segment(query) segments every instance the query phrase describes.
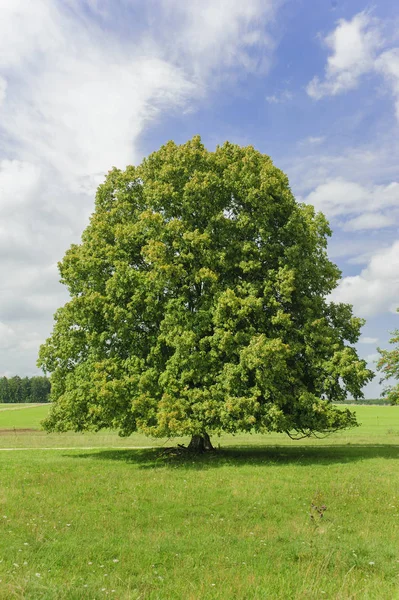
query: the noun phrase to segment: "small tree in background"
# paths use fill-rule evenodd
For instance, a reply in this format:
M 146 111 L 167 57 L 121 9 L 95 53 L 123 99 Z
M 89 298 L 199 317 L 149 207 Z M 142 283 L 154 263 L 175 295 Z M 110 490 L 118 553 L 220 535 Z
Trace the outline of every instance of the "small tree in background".
M 71 246 L 60 265 L 61 280 L 68 288 L 72 299 L 56 312 L 53 334 L 41 348 L 38 365 L 51 374 L 53 408 L 44 425 L 50 430 L 118 428 L 122 436 L 138 430 L 152 436 L 192 436 L 192 445 L 199 448 L 210 447 L 209 432 L 272 431 L 304 436 L 346 428 L 357 424 L 354 413 L 331 404 L 336 400 L 362 397 L 361 387 L 373 377 L 354 349 L 363 321 L 353 316 L 349 305 L 331 303 L 326 298 L 339 282 L 340 270 L 328 260 L 326 249 L 330 229 L 323 215 L 295 201 L 284 173 L 275 167 L 269 157 L 249 148 L 227 143 L 208 153 L 197 136 L 184 145 L 166 144 L 136 167 L 130 166 L 124 171 L 113 169 L 97 191 L 95 211 L 79 245 Z
M 381 382 L 389 380 L 396 379 L 398 383 L 387 386 L 382 392 L 382 396 L 386 397 L 390 404 L 395 405 L 399 405 L 399 329 L 391 333 L 393 337 L 389 340 L 391 344 L 396 344 L 395 348 L 391 350 L 385 350 L 378 348 L 377 349 L 381 356 L 377 363 L 377 369 L 383 373 L 383 376 Z

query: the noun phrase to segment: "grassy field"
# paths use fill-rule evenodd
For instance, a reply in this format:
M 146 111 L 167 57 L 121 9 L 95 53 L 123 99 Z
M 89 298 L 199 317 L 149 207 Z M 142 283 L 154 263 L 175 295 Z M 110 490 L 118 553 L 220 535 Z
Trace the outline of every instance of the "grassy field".
M 40 423 L 48 413 L 49 405 L 28 405 L 20 404 L 18 405 L 0 405 L 0 430 L 10 428 L 18 429 L 25 428 L 40 430 Z
M 76 433 L 48 434 L 40 429 L 40 423 L 49 410 L 50 405 L 34 406 L 27 406 L 20 405 L 0 405 L 0 448 L 26 448 L 77 447 L 81 448 L 88 447 L 141 447 L 173 445 L 177 443 L 184 443 L 188 440 L 181 439 L 172 441 L 147 438 L 143 435 L 136 434 L 128 438 L 121 438 L 115 432 L 107 431 L 96 433 Z M 214 444 L 223 446 L 264 445 L 283 445 L 303 447 L 303 445 L 316 444 L 317 446 L 335 444 L 369 444 L 371 440 L 375 443 L 394 444 L 399 444 L 399 408 L 388 406 L 368 406 L 360 405 L 353 407 L 358 416 L 360 427 L 330 436 L 323 440 L 313 440 L 294 442 L 284 435 L 275 434 L 263 435 L 245 435 L 233 436 L 229 435 L 214 438 Z M 5 411 L 4 406 L 11 407 Z M 11 410 L 16 406 L 19 410 Z
M 0 451 L 0 599 L 91 600 L 108 596 L 122 600 L 273 599 L 364 599 L 399 600 L 399 407 L 358 406 L 357 411 L 362 427 L 322 440 L 294 442 L 283 436 L 224 436 L 213 441 L 222 446 L 217 453 L 203 457 L 173 458 L 156 449 L 110 448 L 119 444 L 134 446 L 152 445 L 154 441 L 139 435 L 123 440 L 111 432 L 100 434 L 48 434 L 38 431 L 18 433 L 18 428 L 36 428 L 48 407 L 0 412 L 0 441 L 3 448 L 37 448 L 33 450 Z M 70 447 L 65 450 L 39 450 L 49 446 Z M 172 442 L 156 440 L 157 445 Z

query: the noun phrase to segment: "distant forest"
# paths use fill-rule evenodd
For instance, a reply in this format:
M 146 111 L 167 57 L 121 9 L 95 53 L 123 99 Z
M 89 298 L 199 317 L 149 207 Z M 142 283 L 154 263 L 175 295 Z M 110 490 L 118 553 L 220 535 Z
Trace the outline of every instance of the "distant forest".
M 0 403 L 41 403 L 49 401 L 50 387 L 50 382 L 48 378 L 44 376 L 24 377 L 15 376 L 11 378 L 4 377 L 0 378 Z

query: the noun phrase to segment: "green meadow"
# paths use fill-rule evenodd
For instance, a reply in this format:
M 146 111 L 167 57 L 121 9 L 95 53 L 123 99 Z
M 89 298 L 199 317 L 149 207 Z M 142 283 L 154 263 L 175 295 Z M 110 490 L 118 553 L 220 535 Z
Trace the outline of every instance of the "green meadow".
M 399 406 L 356 406 L 360 427 L 324 439 L 295 442 L 283 435 L 225 436 L 212 439 L 218 450 L 206 456 L 175 456 L 164 449 L 175 444 L 177 440 L 154 440 L 137 435 L 124 439 L 111 432 L 92 434 L 47 434 L 38 428 L 49 407 L 0 408 L 0 599 L 63 600 L 114 598 L 122 600 L 295 599 L 399 599 Z
M 6 429 L 25 429 L 23 428 L 38 430 L 40 429 L 40 424 L 46 415 L 49 409 L 49 405 L 29 405 L 20 404 L 10 405 L 4 404 L 0 406 L 0 431 Z

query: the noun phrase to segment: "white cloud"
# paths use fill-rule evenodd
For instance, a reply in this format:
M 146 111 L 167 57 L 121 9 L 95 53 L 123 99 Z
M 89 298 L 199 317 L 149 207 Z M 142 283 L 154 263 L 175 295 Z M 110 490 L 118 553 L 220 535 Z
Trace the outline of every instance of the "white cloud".
M 395 222 L 395 217 L 398 216 L 393 214 L 389 215 L 385 215 L 381 213 L 375 213 L 371 212 L 362 214 L 344 223 L 342 227 L 343 231 L 354 231 L 375 229 L 379 229 L 392 226 Z
M 0 349 L 6 350 L 15 342 L 15 338 L 16 338 L 14 330 L 6 324 L 0 322 Z
M 305 200 L 308 203 L 314 205 L 317 210 L 321 210 L 329 217 L 356 212 L 363 208 L 364 200 L 367 195 L 366 190 L 359 184 L 345 180 L 341 178 L 337 178 L 328 181 L 316 187 L 316 189 L 309 194 Z
M 6 96 L 7 82 L 4 78 L 0 76 L 0 107 L 3 102 Z
M 375 364 L 378 360 L 380 357 L 381 356 L 377 353 L 371 353 L 365 357 L 366 362 L 370 365 L 375 366 Z
M 161 108 L 181 106 L 195 92 L 196 84 L 188 80 L 181 69 L 155 55 L 143 55 L 142 44 L 118 43 L 111 37 L 101 36 L 94 26 L 89 31 L 65 13 L 54 8 L 54 4 L 43 0 L 35 2 L 35 10 L 25 10 L 26 4 L 6 2 L 6 18 L 1 20 L 5 35 L 0 37 L 0 50 L 4 72 L 13 67 L 13 78 L 2 106 L 0 127 L 18 144 L 18 152 L 32 162 L 37 161 L 56 170 L 74 187 L 78 177 L 92 178 L 93 186 L 98 182 L 98 177 L 114 164 L 124 166 L 130 160 L 135 160 L 134 145 L 145 124 L 156 116 Z M 13 35 L 20 41 L 13 45 Z M 33 60 L 35 68 L 30 68 Z
M 288 102 L 294 98 L 292 97 L 294 97 L 292 92 L 288 90 L 285 90 L 281 92 L 277 92 L 276 94 L 266 96 L 266 101 L 270 104 L 282 104 Z
M 310 136 L 304 141 L 308 143 L 308 144 L 312 144 L 317 145 L 323 143 L 325 140 L 325 136 Z
M 264 59 L 269 58 L 272 42 L 264 31 L 265 22 L 271 19 L 277 2 L 225 0 L 215 3 L 210 0 L 185 3 L 175 0 L 161 2 L 156 23 L 151 31 L 137 32 L 135 39 L 123 39 L 108 35 L 93 23 L 81 22 L 51 0 L 38 0 L 34 5 L 20 0 L 10 0 L 2 2 L 2 18 L 0 24 L 0 65 L 4 78 L 13 68 L 13 78 L 3 103 L 0 126 L 19 146 L 19 155 L 32 162 L 36 160 L 49 165 L 65 176 L 74 190 L 78 184 L 76 178 L 88 178 L 94 188 L 100 176 L 114 164 L 122 167 L 138 158 L 137 141 L 145 126 L 163 110 L 182 107 L 190 101 L 197 101 L 210 83 L 216 81 L 214 70 L 227 71 L 242 65 L 246 70 L 257 69 L 250 52 L 250 48 L 264 46 Z M 92 7 L 105 10 L 109 3 L 95 3 Z
M 379 239 L 374 240 L 366 239 L 362 237 L 359 241 L 359 246 L 361 249 L 359 253 L 355 254 L 347 250 L 347 245 L 341 243 L 342 252 L 342 256 L 346 257 L 346 262 L 350 265 L 367 265 L 375 252 L 376 251 L 380 251 L 386 247 L 385 243 Z M 366 251 L 362 252 L 366 247 L 367 249 Z
M 194 109 L 212 88 L 241 69 L 264 71 L 269 63 L 273 42 L 267 31 L 279 0 L 247 0 L 244 4 L 236 0 L 216 2 L 207 0 L 184 3 L 177 0 L 143 1 L 136 20 L 136 2 L 131 0 L 115 3 L 110 0 L 37 0 L 33 3 L 22 0 L 1 0 L 0 39 L 0 205 L 2 216 L 0 227 L 0 313 L 4 322 L 0 327 L 0 348 L 8 348 L 0 356 L 3 369 L 8 372 L 33 372 L 39 343 L 49 334 L 53 311 L 65 302 L 66 292 L 59 282 L 55 265 L 70 244 L 77 241 L 93 207 L 94 191 L 106 171 L 114 165 L 122 168 L 141 159 L 140 136 L 148 125 L 162 115 Z
M 39 0 L 34 3 L 26 2 L 22 0 L 2 0 L 1 5 L 0 34 L 0 68 L 13 69 L 21 68 L 26 60 L 32 55 L 48 55 L 59 48 L 60 40 L 54 28 L 54 21 L 57 11 L 54 4 L 49 0 Z
M 297 196 L 299 195 L 303 198 L 316 188 L 331 181 L 347 181 L 358 184 L 367 189 L 372 188 L 376 185 L 386 185 L 397 180 L 398 176 L 399 148 L 399 140 L 395 130 L 391 129 L 387 132 L 380 131 L 378 136 L 374 137 L 369 141 L 357 145 L 350 142 L 352 138 L 351 134 L 346 138 L 330 136 L 326 138 L 329 151 L 326 151 L 326 145 L 322 152 L 317 148 L 303 146 L 301 142 L 299 148 L 290 156 L 282 158 L 280 166 L 289 174 L 291 184 Z M 340 130 L 349 127 L 349 123 L 339 121 L 333 125 Z
M 347 263 L 354 265 L 366 265 L 375 253 L 376 252 L 391 245 L 379 237 L 371 239 L 369 234 L 366 239 L 362 236 L 345 236 L 344 241 L 339 235 L 333 235 L 328 245 L 328 253 L 331 259 L 337 260 L 345 258 Z
M 391 87 L 395 100 L 396 116 L 399 121 L 399 48 L 395 48 L 381 54 L 376 62 L 376 69 L 382 73 Z
M 244 2 L 240 0 L 192 0 L 185 2 L 178 0 L 162 0 L 161 4 L 169 18 L 170 27 L 164 25 L 161 36 L 169 38 L 169 53 L 178 64 L 184 63 L 195 76 L 203 78 L 204 74 L 211 72 L 213 77 L 217 74 L 223 77 L 227 76 L 226 67 L 238 65 L 250 72 L 267 69 L 270 63 L 270 51 L 274 46 L 273 38 L 263 28 L 263 20 L 272 21 L 281 0 L 251 0 Z M 183 25 L 176 33 L 176 21 Z M 259 51 L 256 54 L 250 51 L 255 48 Z
M 341 18 L 336 28 L 323 40 L 332 53 L 327 59 L 324 81 L 320 81 L 319 77 L 315 76 L 306 88 L 308 95 L 318 100 L 327 95 L 336 95 L 357 87 L 362 76 L 368 73 L 378 74 L 383 76 L 385 84 L 390 87 L 395 100 L 396 117 L 399 121 L 399 47 L 384 49 L 389 40 L 384 40 L 382 34 L 382 23 L 365 12 L 360 12 L 354 16 L 351 22 Z
M 322 211 L 330 219 L 341 217 L 346 217 L 345 221 L 341 221 L 342 229 L 348 231 L 353 231 L 384 228 L 393 225 L 399 216 L 398 210 L 399 206 L 399 183 L 393 182 L 387 185 L 371 185 L 367 186 L 341 178 L 334 178 L 319 185 L 305 198 L 305 202 L 314 205 L 316 209 Z M 384 210 L 388 211 L 386 213 L 380 212 Z
M 344 19 L 339 20 L 337 27 L 323 40 L 331 52 L 327 60 L 324 82 L 316 77 L 308 84 L 307 89 L 308 94 L 315 99 L 319 99 L 326 95 L 336 95 L 356 87 L 361 76 L 373 69 L 376 53 L 381 44 L 381 37 L 378 25 L 367 13 L 361 12 L 354 16 L 352 20 L 348 21 Z
M 39 167 L 30 163 L 16 160 L 0 160 L 0 208 L 4 218 L 4 212 L 10 210 L 14 211 L 34 198 L 39 189 L 41 172 Z
M 366 268 L 362 270 L 360 274 L 355 276 L 344 277 L 331 295 L 333 301 L 353 304 L 355 313 L 366 318 L 381 313 L 395 310 L 399 305 L 399 239 L 388 248 L 375 253 L 369 262 Z
M 359 343 L 366 344 L 375 344 L 378 342 L 378 338 L 368 337 L 361 337 L 359 341 Z

